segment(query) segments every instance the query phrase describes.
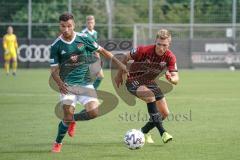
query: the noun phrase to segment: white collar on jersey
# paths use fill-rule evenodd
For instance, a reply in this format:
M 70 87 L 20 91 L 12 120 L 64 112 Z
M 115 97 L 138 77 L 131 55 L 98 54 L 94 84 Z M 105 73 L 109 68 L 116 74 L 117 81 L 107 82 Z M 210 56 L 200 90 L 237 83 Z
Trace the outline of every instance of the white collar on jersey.
M 87 27 L 82 31 L 85 32 L 87 31 L 89 34 L 93 35 L 96 31 L 93 29 L 91 32 Z
M 91 30 L 93 31 L 88 30 L 88 31 L 92 36 L 95 32 L 95 30 Z
M 71 41 L 65 41 L 62 37 L 62 33 L 59 37 L 61 40 L 62 41 L 67 44 L 71 44 L 75 39 L 77 34 L 78 33 L 74 32 L 74 35 Z

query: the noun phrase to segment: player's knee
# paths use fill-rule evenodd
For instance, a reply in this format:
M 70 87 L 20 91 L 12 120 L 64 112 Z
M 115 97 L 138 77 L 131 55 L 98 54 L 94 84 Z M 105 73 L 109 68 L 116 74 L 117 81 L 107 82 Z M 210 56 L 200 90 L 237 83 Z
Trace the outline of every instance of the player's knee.
M 71 114 L 69 115 L 65 115 L 63 121 L 65 122 L 63 123 L 70 124 L 73 120 L 73 115 Z
M 150 103 L 155 101 L 155 97 L 145 97 L 144 100 L 146 103 Z
M 153 96 L 149 96 L 143 95 L 145 96 L 140 96 L 138 97 L 147 103 L 150 103 L 155 101 L 155 97 Z
M 88 114 L 89 119 L 93 119 L 97 117 L 99 113 L 98 106 L 98 102 L 93 101 L 91 102 L 90 102 L 85 106 Z
M 89 118 L 92 119 L 96 118 L 97 117 L 99 112 L 98 113 L 98 108 L 96 108 L 88 112 Z
M 74 106 L 68 105 L 64 105 L 63 108 L 64 114 L 65 116 L 72 115 L 73 115 L 75 110 Z
M 137 93 L 138 97 L 139 97 L 143 100 L 148 103 L 153 102 L 156 100 L 155 97 L 154 93 L 149 89 L 145 86 L 141 86 L 137 89 Z
M 137 93 L 140 95 L 147 96 L 151 97 L 154 96 L 154 93 L 149 89 L 145 86 L 141 86 L 137 89 Z
M 167 111 L 165 111 L 161 113 L 162 115 L 163 120 L 168 117 L 168 116 L 170 113 L 168 109 Z
M 72 106 L 65 105 L 63 108 L 64 112 L 64 119 L 63 119 L 66 124 L 68 124 L 73 121 L 74 109 L 76 109 Z

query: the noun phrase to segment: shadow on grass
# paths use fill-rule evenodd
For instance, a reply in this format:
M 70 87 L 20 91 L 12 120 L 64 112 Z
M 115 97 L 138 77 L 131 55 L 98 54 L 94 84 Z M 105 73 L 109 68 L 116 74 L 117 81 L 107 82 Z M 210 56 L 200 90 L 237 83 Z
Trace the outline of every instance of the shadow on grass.
M 33 144 L 33 143 L 31 144 L 27 143 L 29 144 L 24 144 L 20 143 L 22 144 L 17 144 L 11 145 L 7 148 L 10 148 L 11 146 L 11 150 L 3 149 L 5 148 L 0 148 L 0 153 L 38 153 L 36 154 L 46 153 L 50 152 L 50 150 L 52 144 L 48 143 L 39 143 Z M 46 149 L 47 148 L 48 148 L 50 149 Z
M 130 156 L 125 152 L 134 152 L 136 153 L 145 149 L 148 150 L 152 148 L 162 148 L 166 145 L 162 144 L 145 144 L 145 145 L 142 149 L 136 150 L 130 150 L 126 147 L 125 147 L 124 143 L 118 142 L 102 142 L 104 143 L 96 142 L 91 143 L 81 142 L 66 142 L 65 144 L 64 142 L 64 147 L 62 153 L 68 153 L 70 149 L 72 154 L 77 147 L 78 148 L 76 151 L 77 153 L 79 149 L 83 151 L 82 149 L 92 150 L 94 153 L 94 150 L 101 148 L 102 152 L 98 154 L 91 156 L 96 157 L 100 156 L 107 157 L 112 157 L 112 158 L 116 157 L 120 157 L 124 158 Z M 21 144 L 13 145 L 11 150 L 3 149 L 5 148 L 0 148 L 0 153 L 3 154 L 51 154 L 51 149 L 52 143 L 41 143 L 33 144 L 35 143 L 29 144 Z M 107 153 L 104 152 L 105 149 Z M 116 149 L 116 152 L 113 151 Z M 113 152 L 108 152 L 111 151 Z
M 8 154 L 20 153 L 29 154 L 33 153 L 36 154 L 41 154 L 45 153 L 43 154 L 50 153 L 50 149 L 48 150 L 22 150 L 16 151 L 18 150 L 6 151 L 0 151 L 1 154 L 5 154 L 3 153 Z
M 8 148 L 11 148 L 11 150 L 2 148 L 0 148 L 0 153 L 35 153 L 39 154 L 44 153 L 50 153 L 52 145 L 52 143 L 39 143 L 33 144 L 35 143 L 29 144 L 29 143 L 27 144 L 18 144 L 9 146 Z M 91 143 L 81 142 L 77 143 L 65 142 L 63 145 L 64 148 L 69 148 L 70 147 L 77 148 L 75 147 L 82 148 L 92 149 L 101 147 L 102 148 L 109 149 L 115 147 L 124 147 L 123 143 L 110 142 L 108 143 L 98 143 L 100 142 L 94 143 L 95 142 Z

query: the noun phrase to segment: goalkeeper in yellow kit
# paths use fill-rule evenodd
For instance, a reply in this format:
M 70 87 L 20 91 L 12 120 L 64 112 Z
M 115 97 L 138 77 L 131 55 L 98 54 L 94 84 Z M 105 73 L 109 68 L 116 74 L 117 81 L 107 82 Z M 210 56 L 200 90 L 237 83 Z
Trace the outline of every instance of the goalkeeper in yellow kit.
M 15 76 L 16 75 L 17 65 L 17 51 L 18 47 L 17 38 L 15 34 L 13 34 L 13 27 L 11 26 L 9 26 L 7 30 L 7 34 L 4 35 L 3 40 L 4 56 L 5 63 L 4 66 L 7 76 L 9 74 L 10 62 L 12 59 L 12 66 L 13 70 L 12 74 Z

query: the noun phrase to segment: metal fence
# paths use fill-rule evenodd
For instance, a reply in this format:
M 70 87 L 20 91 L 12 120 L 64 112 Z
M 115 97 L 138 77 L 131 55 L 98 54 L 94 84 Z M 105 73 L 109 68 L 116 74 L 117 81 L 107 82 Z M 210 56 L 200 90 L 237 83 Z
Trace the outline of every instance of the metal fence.
M 154 36 L 160 28 L 166 28 L 170 30 L 172 34 L 172 40 L 171 49 L 177 57 L 179 67 L 182 68 L 211 67 L 220 67 L 225 68 L 232 65 L 238 68 L 240 67 L 240 44 L 239 46 L 240 38 L 240 24 L 236 24 L 235 27 L 236 31 L 233 37 L 233 31 L 232 24 L 223 24 L 195 24 L 192 26 L 189 24 L 151 24 L 151 32 Z M 155 37 L 149 37 L 149 29 L 150 29 L 148 24 L 135 24 L 134 31 L 133 46 L 137 46 L 141 45 L 154 43 Z M 193 34 L 191 38 L 191 27 L 192 27 Z
M 85 17 L 90 14 L 95 15 L 96 21 L 96 29 L 99 33 L 100 42 L 103 46 L 112 47 L 116 50 L 128 50 L 133 46 L 141 44 L 148 44 L 153 42 L 158 29 L 163 27 L 169 29 L 173 35 L 173 42 L 171 48 L 177 56 L 179 68 L 190 68 L 202 66 L 211 67 L 225 67 L 231 65 L 239 66 L 240 62 L 238 55 L 240 51 L 239 47 L 240 37 L 240 0 L 222 0 L 218 6 L 212 4 L 217 0 L 184 0 L 180 1 L 168 0 L 72 0 L 30 0 L 12 1 L 2 0 L 0 3 L 0 14 L 5 16 L 0 17 L 0 32 L 1 38 L 5 33 L 8 25 L 12 25 L 21 45 L 31 47 L 31 45 L 37 45 L 37 51 L 33 54 L 32 58 L 39 56 L 37 52 L 41 51 L 40 59 L 45 59 L 47 55 L 42 48 L 44 44 L 47 47 L 56 37 L 59 33 L 58 24 L 58 16 L 62 13 L 67 11 L 73 13 L 75 17 L 77 31 L 81 31 L 85 24 Z M 47 61 L 43 62 L 38 61 L 36 62 L 26 61 L 20 62 L 20 66 L 27 67 L 31 67 L 48 66 Z M 127 47 L 123 48 L 118 46 L 122 45 L 121 41 L 126 41 Z M 26 51 L 22 50 L 21 57 L 26 58 Z M 0 61 L 3 61 L 2 56 L 2 48 L 0 48 Z M 213 7 L 208 13 L 203 12 L 209 7 Z M 168 3 L 175 2 L 170 10 Z M 129 11 L 134 9 L 134 13 Z
M 0 35 L 4 34 L 8 25 L 13 25 L 16 32 L 19 38 L 26 38 L 30 39 L 35 38 L 54 38 L 58 33 L 58 16 L 65 11 L 72 12 L 75 16 L 77 26 L 76 30 L 80 32 L 85 25 L 85 16 L 89 14 L 95 15 L 96 19 L 96 30 L 98 30 L 100 39 L 132 38 L 134 24 L 139 23 L 148 23 L 150 27 L 152 23 L 179 23 L 190 24 L 190 29 L 195 24 L 205 24 L 212 23 L 221 25 L 225 23 L 231 23 L 233 28 L 238 23 L 240 23 L 240 0 L 225 0 L 221 1 L 221 4 L 214 8 L 213 5 L 215 0 L 189 0 L 177 1 L 170 7 L 167 0 L 158 1 L 160 0 L 57 0 L 30 0 L 12 1 L 2 0 L 0 3 L 0 14 L 5 16 L 0 17 Z M 205 13 L 201 10 L 212 7 L 211 13 Z M 127 17 L 125 13 L 129 13 Z M 134 10 L 134 13 L 129 11 Z M 164 12 L 171 12 L 167 14 Z

